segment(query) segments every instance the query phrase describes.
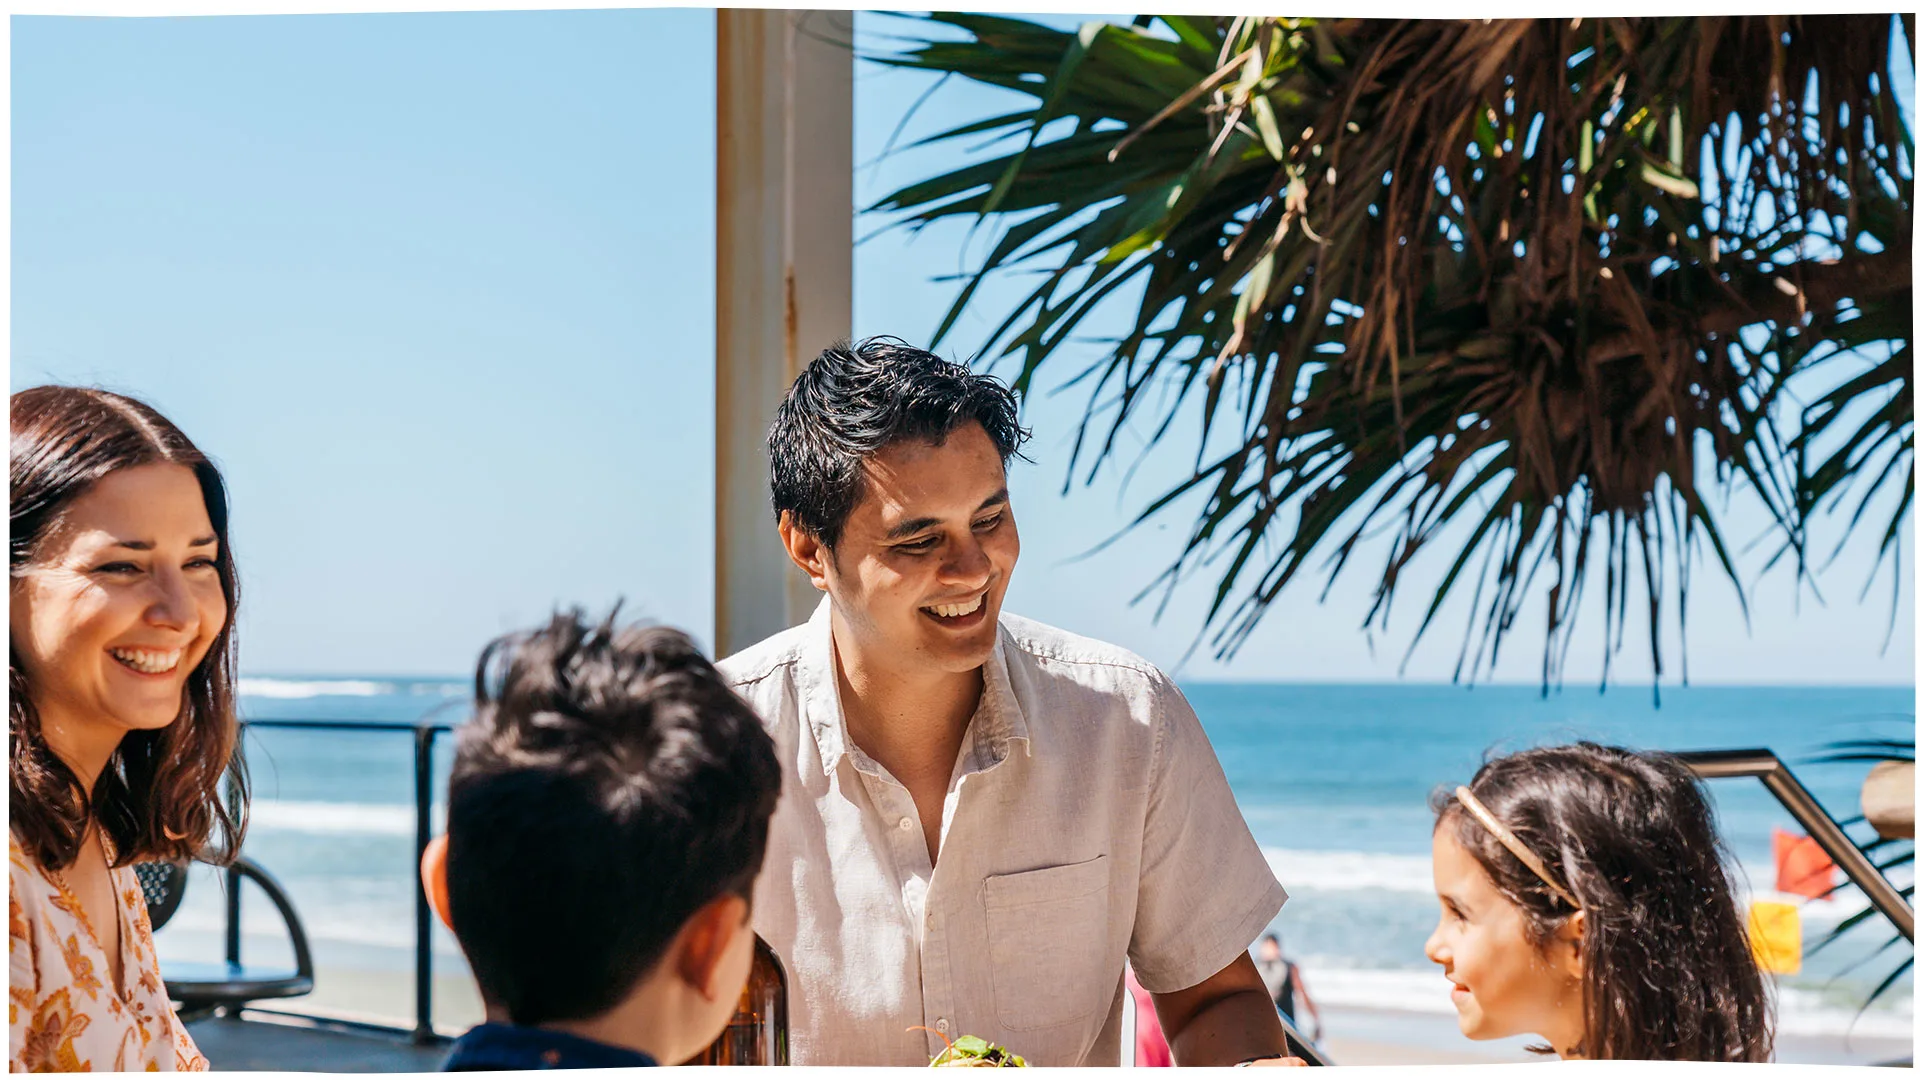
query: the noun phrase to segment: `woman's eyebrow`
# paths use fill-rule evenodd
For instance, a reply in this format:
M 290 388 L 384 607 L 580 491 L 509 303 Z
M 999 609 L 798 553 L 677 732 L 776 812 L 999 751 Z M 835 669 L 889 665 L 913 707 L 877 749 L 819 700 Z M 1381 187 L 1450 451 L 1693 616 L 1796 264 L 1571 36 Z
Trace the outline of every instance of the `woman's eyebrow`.
M 116 540 L 107 546 L 112 547 L 144 552 L 154 550 L 155 545 L 152 540 Z M 215 545 L 218 537 L 210 536 L 191 540 L 187 546 L 196 548 Z

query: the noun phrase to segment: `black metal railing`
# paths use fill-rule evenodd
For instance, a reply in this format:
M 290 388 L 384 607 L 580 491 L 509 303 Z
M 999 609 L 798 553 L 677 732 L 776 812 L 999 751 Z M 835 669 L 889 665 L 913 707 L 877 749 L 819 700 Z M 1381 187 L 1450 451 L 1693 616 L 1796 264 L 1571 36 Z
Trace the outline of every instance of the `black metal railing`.
M 412 734 L 415 817 L 415 866 L 419 864 L 433 835 L 431 815 L 434 780 L 434 750 L 437 737 L 454 729 L 450 723 L 426 719 L 409 721 L 303 719 L 253 719 L 242 721 L 242 728 L 351 732 L 403 732 Z M 395 1027 L 388 1029 L 408 1033 L 416 1043 L 437 1039 L 432 1024 L 433 995 L 432 910 L 417 872 L 412 875 L 415 905 L 415 1021 L 412 1028 Z M 237 965 L 240 961 L 240 882 L 237 870 L 226 870 L 227 894 L 226 947 L 228 963 Z M 290 1015 L 304 1015 L 290 1010 L 275 1009 Z
M 1873 906 L 1911 942 L 1914 938 L 1914 910 L 1909 902 L 1788 768 L 1771 750 L 1761 749 L 1682 752 L 1676 755 L 1703 779 L 1746 777 L 1756 777 L 1782 806 L 1799 822 L 1839 868 L 1863 893 Z

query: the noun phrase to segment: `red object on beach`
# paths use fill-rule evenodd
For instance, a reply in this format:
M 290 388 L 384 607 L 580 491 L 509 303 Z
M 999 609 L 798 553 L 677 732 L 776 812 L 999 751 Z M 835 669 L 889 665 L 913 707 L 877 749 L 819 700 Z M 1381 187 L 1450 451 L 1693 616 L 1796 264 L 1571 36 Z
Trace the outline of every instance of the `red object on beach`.
M 1810 837 L 1775 828 L 1773 834 L 1773 846 L 1776 869 L 1776 891 L 1818 899 L 1829 898 L 1834 888 L 1835 866 L 1828 854 Z
M 1135 1067 L 1172 1067 L 1171 1053 L 1155 1011 L 1151 995 L 1138 982 L 1130 966 L 1126 973 L 1126 984 L 1136 1006 L 1134 1062 Z

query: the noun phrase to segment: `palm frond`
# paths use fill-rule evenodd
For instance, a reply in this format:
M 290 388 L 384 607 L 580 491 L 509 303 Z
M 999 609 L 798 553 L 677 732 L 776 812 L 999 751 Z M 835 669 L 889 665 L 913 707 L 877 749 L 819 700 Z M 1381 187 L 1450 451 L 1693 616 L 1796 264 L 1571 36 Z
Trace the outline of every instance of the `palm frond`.
M 1028 392 L 1095 313 L 1118 314 L 1126 327 L 1079 384 L 1088 401 L 1069 474 L 1091 483 L 1141 424 L 1152 450 L 1179 416 L 1198 415 L 1201 452 L 1190 477 L 1142 515 L 1160 516 L 1187 492 L 1205 493 L 1181 553 L 1147 592 L 1211 579 L 1206 640 L 1229 658 L 1303 571 L 1353 572 L 1364 538 L 1384 527 L 1391 538 L 1364 626 L 1384 630 L 1405 573 L 1438 559 L 1445 577 L 1421 607 L 1415 646 L 1448 607 L 1465 607 L 1456 675 L 1487 673 L 1530 597 L 1546 593 L 1542 685 L 1559 681 L 1591 564 L 1603 576 L 1608 664 L 1636 601 L 1645 611 L 1656 683 L 1670 668 L 1661 621 L 1674 609 L 1682 626 L 1697 558 L 1743 588 L 1711 496 L 1739 483 L 1759 493 L 1779 526 L 1782 557 L 1810 574 L 1809 522 L 1852 499 L 1850 530 L 1885 491 L 1904 491 L 1880 541 L 1888 563 L 1912 495 L 1911 139 L 1896 109 L 1887 16 L 1796 16 L 1475 21 L 1161 17 L 1150 26 L 1086 25 L 1074 34 L 1007 17 L 935 14 L 928 21 L 967 40 L 924 39 L 881 62 L 1019 91 L 1031 107 L 955 127 L 923 142 L 1010 135 L 1003 152 L 900 188 L 869 208 L 908 228 L 953 218 L 996 230 L 998 242 L 958 294 L 938 335 L 945 337 L 987 278 L 1037 270 L 1040 276 L 982 345 Z M 1818 365 L 1882 353 L 1886 359 L 1789 418 L 1784 387 Z

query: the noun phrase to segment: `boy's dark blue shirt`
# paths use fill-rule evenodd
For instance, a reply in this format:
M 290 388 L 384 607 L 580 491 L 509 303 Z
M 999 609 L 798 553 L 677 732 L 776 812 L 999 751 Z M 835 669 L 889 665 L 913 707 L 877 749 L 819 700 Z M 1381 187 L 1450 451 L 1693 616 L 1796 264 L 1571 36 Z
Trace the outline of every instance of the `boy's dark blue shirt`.
M 473 1028 L 455 1042 L 448 1058 L 442 1066 L 442 1071 L 513 1071 L 517 1070 L 651 1067 L 659 1064 L 646 1053 L 602 1043 L 562 1032 L 503 1023 L 484 1023 Z

